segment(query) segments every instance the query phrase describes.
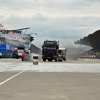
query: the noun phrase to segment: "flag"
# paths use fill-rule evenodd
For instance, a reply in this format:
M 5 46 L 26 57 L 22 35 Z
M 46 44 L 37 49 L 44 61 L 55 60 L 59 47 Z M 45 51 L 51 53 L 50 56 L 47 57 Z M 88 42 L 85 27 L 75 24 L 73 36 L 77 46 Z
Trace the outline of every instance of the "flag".
M 7 33 L 11 36 L 14 34 L 12 33 L 14 32 L 10 31 Z
M 6 27 L 6 32 L 5 32 L 7 35 L 7 29 Z
M 5 32 L 5 28 L 4 27 L 3 34 Z
M 9 31 L 8 34 L 13 34 L 13 32 L 11 31 Z
M 4 27 L 1 23 L 0 26 L 0 27 Z

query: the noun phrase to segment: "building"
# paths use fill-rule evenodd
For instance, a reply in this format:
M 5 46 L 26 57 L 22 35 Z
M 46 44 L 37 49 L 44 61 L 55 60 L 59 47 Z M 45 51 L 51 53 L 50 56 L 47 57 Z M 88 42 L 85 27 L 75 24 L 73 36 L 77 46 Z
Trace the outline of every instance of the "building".
M 5 29 L 0 29 L 0 44 L 10 45 L 14 47 L 23 46 L 29 49 L 30 47 L 30 43 L 31 35 L 29 34 L 22 34 L 22 31 L 25 30 L 30 29 L 30 27 L 26 28 L 18 29 L 9 29 L 3 30 Z

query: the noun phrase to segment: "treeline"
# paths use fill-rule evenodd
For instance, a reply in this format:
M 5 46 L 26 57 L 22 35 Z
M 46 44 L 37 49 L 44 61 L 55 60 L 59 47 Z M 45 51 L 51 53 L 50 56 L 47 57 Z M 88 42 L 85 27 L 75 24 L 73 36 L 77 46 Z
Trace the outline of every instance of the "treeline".
M 100 49 L 100 30 L 95 31 L 93 34 L 90 34 L 86 37 L 85 37 L 82 39 L 75 41 L 75 44 L 80 44 L 90 46 L 94 48 L 95 49 Z

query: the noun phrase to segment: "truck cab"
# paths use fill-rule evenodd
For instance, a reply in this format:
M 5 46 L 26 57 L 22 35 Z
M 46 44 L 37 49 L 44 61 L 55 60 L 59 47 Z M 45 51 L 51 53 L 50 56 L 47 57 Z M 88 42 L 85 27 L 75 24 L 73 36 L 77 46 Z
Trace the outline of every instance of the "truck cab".
M 54 61 L 58 61 L 58 53 L 59 45 L 57 41 L 50 41 L 46 40 L 45 42 L 44 40 L 44 43 L 42 47 L 42 55 L 43 61 L 46 61 L 46 59 L 49 61 L 56 60 Z
M 19 46 L 18 49 L 18 57 L 21 58 L 22 57 L 22 53 L 24 49 L 24 46 Z

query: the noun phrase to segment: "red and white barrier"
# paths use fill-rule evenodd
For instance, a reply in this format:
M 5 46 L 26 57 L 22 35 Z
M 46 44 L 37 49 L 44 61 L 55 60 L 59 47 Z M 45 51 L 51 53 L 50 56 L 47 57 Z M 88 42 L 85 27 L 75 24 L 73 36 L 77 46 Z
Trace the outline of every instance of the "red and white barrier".
M 33 56 L 33 65 L 38 65 L 38 56 Z

